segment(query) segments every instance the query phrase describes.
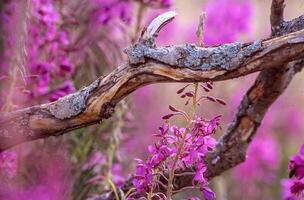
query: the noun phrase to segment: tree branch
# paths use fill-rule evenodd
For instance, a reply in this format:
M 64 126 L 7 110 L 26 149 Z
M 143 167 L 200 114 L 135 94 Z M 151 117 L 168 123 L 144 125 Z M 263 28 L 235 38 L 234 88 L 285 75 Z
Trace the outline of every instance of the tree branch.
M 246 44 L 238 43 L 227 44 L 216 47 L 204 48 L 194 46 L 189 44 L 177 46 L 161 47 L 156 47 L 154 42 L 158 29 L 153 28 L 156 30 L 151 37 L 146 39 L 142 38 L 134 45 L 125 50 L 129 58 L 129 62 L 121 66 L 105 77 L 101 77 L 88 86 L 75 93 L 66 96 L 54 102 L 46 104 L 31 107 L 9 113 L 2 113 L 0 117 L 0 152 L 17 144 L 41 138 L 45 138 L 51 136 L 57 136 L 79 128 L 100 122 L 103 119 L 109 118 L 114 111 L 115 105 L 126 96 L 138 88 L 148 84 L 162 82 L 188 82 L 205 81 L 209 80 L 218 81 L 230 79 L 246 75 L 260 70 L 269 69 L 288 62 L 301 58 L 304 47 L 304 31 L 302 30 L 282 36 Z M 176 16 L 172 14 L 164 23 Z
M 284 20 L 283 21 L 284 15 L 283 17 L 285 5 L 284 4 L 284 0 L 273 0 L 272 2 L 271 9 L 270 22 L 272 29 L 272 35 L 274 35 L 276 31 L 276 29 Z
M 235 43 L 209 48 L 203 48 L 185 44 L 187 45 L 164 47 L 153 47 L 153 38 L 146 40 L 142 40 L 126 50 L 130 60 L 130 62 L 119 67 L 107 76 L 96 80 L 92 84 L 73 94 L 68 95 L 54 102 L 46 104 L 31 107 L 9 113 L 2 113 L 0 117 L 0 150 L 4 150 L 10 147 L 23 142 L 58 135 L 99 122 L 103 119 L 109 118 L 113 112 L 116 104 L 126 96 L 138 88 L 148 84 L 160 82 L 191 82 L 212 80 L 217 81 L 240 77 L 261 70 L 275 67 L 281 64 L 300 58 L 304 49 L 304 31 L 302 30 L 287 35 L 262 41 L 257 41 L 249 44 Z

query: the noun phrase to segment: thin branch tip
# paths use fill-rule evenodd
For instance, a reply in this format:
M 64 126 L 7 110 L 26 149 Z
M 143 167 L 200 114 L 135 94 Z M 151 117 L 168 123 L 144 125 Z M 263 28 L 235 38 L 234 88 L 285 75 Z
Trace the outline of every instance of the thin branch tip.
M 152 21 L 146 29 L 143 35 L 142 39 L 149 39 L 157 36 L 157 35 L 162 28 L 171 21 L 178 15 L 176 12 L 172 11 L 168 11 L 158 16 L 152 20 Z

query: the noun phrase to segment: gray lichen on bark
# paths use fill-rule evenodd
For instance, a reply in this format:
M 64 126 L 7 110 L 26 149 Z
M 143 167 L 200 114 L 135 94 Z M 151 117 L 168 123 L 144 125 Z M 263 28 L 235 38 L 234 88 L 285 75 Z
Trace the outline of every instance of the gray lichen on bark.
M 192 44 L 188 44 L 175 46 L 161 47 L 157 47 L 149 40 L 144 40 L 128 48 L 124 51 L 128 56 L 130 64 L 136 65 L 143 63 L 148 59 L 152 59 L 175 67 L 185 67 L 189 68 L 193 70 L 209 70 L 213 69 L 217 67 L 227 70 L 233 70 L 237 63 L 241 63 L 248 57 L 261 50 L 262 46 L 262 42 L 260 41 L 255 42 L 249 45 L 237 42 L 231 44 L 227 44 L 216 47 L 210 48 L 204 48 L 198 47 Z
M 98 88 L 99 82 L 99 80 L 96 80 L 90 85 L 75 93 L 71 94 L 68 95 L 62 98 L 61 98 L 53 104 L 49 106 L 49 110 L 52 115 L 59 119 L 66 119 L 77 115 L 81 113 L 85 110 L 88 97 L 89 97 L 96 88 Z
M 280 36 L 289 33 L 301 30 L 304 28 L 304 15 L 303 15 L 290 21 L 284 21 L 277 26 L 276 27 L 272 27 L 274 32 L 273 36 Z

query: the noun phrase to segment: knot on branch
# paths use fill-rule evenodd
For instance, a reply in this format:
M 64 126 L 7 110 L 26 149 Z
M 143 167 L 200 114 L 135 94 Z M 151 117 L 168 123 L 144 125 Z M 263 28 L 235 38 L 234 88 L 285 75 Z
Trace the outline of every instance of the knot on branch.
M 51 105 L 50 105 L 48 109 L 49 109 L 50 113 L 58 119 L 66 119 L 77 115 L 81 113 L 85 110 L 86 106 L 86 103 L 88 98 L 97 87 L 98 89 L 99 81 L 97 80 L 90 85 L 75 93 L 67 95 L 67 96 L 61 98 L 55 102 Z
M 107 102 L 103 104 L 100 110 L 100 116 L 103 118 L 107 119 L 111 117 L 115 111 L 115 104 L 110 102 Z
M 124 53 L 126 53 L 129 59 L 130 64 L 134 64 L 134 65 L 142 63 L 146 62 L 145 61 L 146 52 L 147 52 L 152 48 L 156 48 L 155 41 L 155 37 L 150 37 L 152 38 L 144 39 L 140 38 L 138 42 L 138 43 L 135 44 L 129 47 L 124 50 Z

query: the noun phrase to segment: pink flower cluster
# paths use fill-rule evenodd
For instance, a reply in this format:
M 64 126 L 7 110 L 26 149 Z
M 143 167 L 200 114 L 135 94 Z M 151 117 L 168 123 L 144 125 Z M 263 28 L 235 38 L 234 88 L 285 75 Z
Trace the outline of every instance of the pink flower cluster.
M 289 164 L 290 175 L 290 179 L 283 180 L 283 185 L 285 190 L 283 196 L 284 200 L 299 200 L 304 198 L 304 145 L 302 145 L 300 149 L 300 150 L 299 154 L 292 157 L 291 158 Z
M 33 99 L 40 98 L 53 101 L 60 97 L 72 92 L 75 90 L 72 82 L 65 79 L 70 78 L 74 71 L 74 66 L 68 56 L 66 49 L 70 43 L 67 33 L 61 26 L 60 15 L 57 9 L 55 8 L 53 0 L 32 0 L 32 10 L 28 25 L 28 38 L 27 49 L 29 57 L 28 60 L 28 66 L 29 72 L 32 77 L 29 81 L 30 91 L 30 97 Z M 58 86 L 58 82 L 62 82 Z
M 143 160 L 137 159 L 138 162 L 135 173 L 135 178 L 132 180 L 137 192 L 142 193 L 146 191 L 152 191 L 155 183 L 155 179 L 158 175 L 157 172 L 164 173 L 171 169 L 174 164 L 174 159 L 176 156 L 180 143 L 184 142 L 183 148 L 176 165 L 178 170 L 184 170 L 189 167 L 194 167 L 195 171 L 194 172 L 193 186 L 198 185 L 202 193 L 207 200 L 215 198 L 215 195 L 208 186 L 208 179 L 205 177 L 206 167 L 204 160 L 206 153 L 214 148 L 216 144 L 216 140 L 211 136 L 215 131 L 219 124 L 220 116 L 218 116 L 211 120 L 208 120 L 198 117 L 192 122 L 192 126 L 189 128 L 180 128 L 175 125 L 170 125 L 166 123 L 160 128 L 160 132 L 155 136 L 161 139 L 153 146 L 149 146 L 150 158 L 145 163 Z M 186 133 L 186 135 L 183 142 L 183 137 Z
M 106 25 L 110 23 L 114 23 L 118 21 L 122 21 L 128 24 L 131 22 L 132 18 L 132 7 L 130 3 L 130 0 L 106 0 L 108 1 L 100 0 L 93 0 L 89 2 L 88 2 L 93 9 L 91 13 L 91 21 L 101 24 Z

